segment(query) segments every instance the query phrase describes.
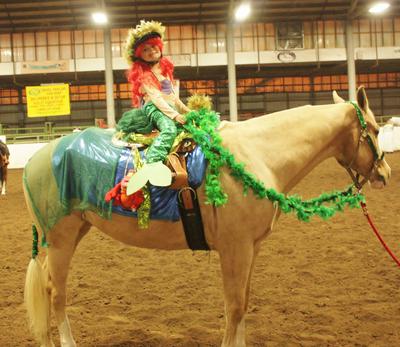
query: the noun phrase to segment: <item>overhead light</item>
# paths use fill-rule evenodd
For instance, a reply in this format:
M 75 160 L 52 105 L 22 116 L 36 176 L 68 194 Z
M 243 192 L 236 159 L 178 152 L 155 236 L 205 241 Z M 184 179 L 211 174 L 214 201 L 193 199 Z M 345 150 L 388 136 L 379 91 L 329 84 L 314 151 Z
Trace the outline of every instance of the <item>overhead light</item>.
M 106 13 L 102 12 L 94 12 L 96 13 L 92 13 L 92 17 L 93 21 L 97 24 L 105 24 L 109 21 L 108 20 Z
M 251 8 L 249 4 L 247 3 L 243 3 L 245 4 L 241 4 L 235 11 L 235 17 L 237 21 L 242 21 L 246 19 L 249 15 L 251 11 Z
M 374 4 L 369 8 L 369 12 L 373 14 L 380 14 L 386 11 L 390 6 L 391 5 L 387 2 L 379 2 Z

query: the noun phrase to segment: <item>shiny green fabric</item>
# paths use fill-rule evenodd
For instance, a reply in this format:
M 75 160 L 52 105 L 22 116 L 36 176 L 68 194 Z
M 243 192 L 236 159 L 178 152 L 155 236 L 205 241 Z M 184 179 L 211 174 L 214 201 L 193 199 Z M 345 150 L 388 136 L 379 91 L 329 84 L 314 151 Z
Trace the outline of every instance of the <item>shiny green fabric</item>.
M 122 117 L 115 128 L 119 131 L 122 131 L 127 134 L 132 133 L 148 134 L 153 130 L 153 126 L 150 117 L 146 113 L 144 109 L 132 109 L 122 114 L 124 115 Z
M 172 120 L 158 109 L 152 102 L 149 102 L 144 105 L 142 109 L 135 109 L 125 112 L 117 125 L 117 130 L 122 131 L 129 136 L 131 132 L 145 134 L 150 133 L 153 129 L 157 129 L 161 132 L 152 143 L 148 149 L 146 157 L 146 162 L 151 163 L 160 161 L 164 162 L 172 147 L 174 140 L 181 128 Z
M 122 149 L 115 147 L 111 144 L 112 131 L 95 128 L 89 128 L 82 132 L 74 133 L 51 142 L 34 154 L 25 167 L 23 179 L 28 198 L 40 229 L 46 233 L 64 216 L 69 214 L 74 210 L 90 210 L 95 212 L 103 218 L 111 218 L 112 204 L 104 201 L 105 193 L 114 186 L 115 169 Z
M 146 163 L 151 163 L 160 161 L 164 161 L 169 153 L 172 146 L 175 138 L 177 135 L 177 128 L 174 121 L 165 115 L 157 108 L 151 103 L 147 103 L 144 107 L 146 113 L 150 116 L 153 126 L 158 129 L 160 133 L 150 146 L 147 151 L 146 158 Z
M 53 153 L 61 138 L 51 142 L 38 151 L 28 162 L 24 169 L 23 178 L 23 182 L 26 193 L 29 200 L 29 204 L 36 217 L 36 220 L 39 225 L 40 229 L 46 233 L 56 224 L 60 217 L 67 213 L 59 198 L 59 192 L 55 178 L 51 166 Z
M 110 218 L 112 208 L 112 204 L 104 200 L 105 195 L 114 185 L 115 172 L 122 149 L 111 144 L 111 139 L 113 135 L 112 131 L 92 127 L 80 132 L 71 134 L 62 138 L 53 153 L 52 160 L 52 166 L 53 174 L 56 179 L 59 192 L 59 196 L 62 203 L 68 214 L 73 210 L 92 210 L 104 218 Z

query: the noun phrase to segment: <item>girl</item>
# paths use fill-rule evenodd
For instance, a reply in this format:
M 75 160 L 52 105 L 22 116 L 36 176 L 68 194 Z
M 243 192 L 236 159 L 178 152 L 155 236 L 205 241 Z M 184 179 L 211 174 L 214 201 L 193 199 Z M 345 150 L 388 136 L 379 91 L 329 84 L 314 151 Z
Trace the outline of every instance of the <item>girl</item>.
M 174 67 L 171 61 L 162 55 L 163 47 L 163 36 L 165 29 L 159 22 L 146 22 L 142 20 L 136 28 L 129 31 L 126 47 L 126 57 L 131 66 L 128 72 L 128 80 L 131 84 L 132 98 L 132 104 L 136 109 L 126 112 L 118 123 L 117 129 L 126 132 L 149 133 L 155 128 L 161 132 L 148 149 L 147 153 L 146 162 L 143 166 L 131 179 L 128 185 L 128 196 L 141 188 L 149 181 L 152 185 L 163 186 L 171 185 L 171 172 L 163 163 L 169 153 L 177 133 L 177 124 L 185 124 L 184 114 L 191 110 L 183 103 L 175 93 L 173 87 L 173 71 Z

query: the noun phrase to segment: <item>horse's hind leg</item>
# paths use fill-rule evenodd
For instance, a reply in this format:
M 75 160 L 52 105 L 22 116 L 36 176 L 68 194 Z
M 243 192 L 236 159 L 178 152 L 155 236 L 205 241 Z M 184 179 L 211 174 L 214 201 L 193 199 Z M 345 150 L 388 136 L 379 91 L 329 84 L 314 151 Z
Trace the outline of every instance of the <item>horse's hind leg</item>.
M 222 347 L 246 347 L 245 336 L 245 316 L 247 309 L 250 284 L 251 275 L 255 259 L 258 249 L 258 244 L 256 247 L 251 240 L 219 250 L 224 290 L 225 302 L 226 324 Z
M 65 311 L 66 297 L 66 283 L 68 275 L 69 266 L 76 247 L 83 235 L 87 233 L 91 225 L 84 221 L 77 215 L 71 215 L 62 219 L 58 224 L 56 228 L 48 233 L 48 240 L 49 244 L 48 255 L 49 286 L 51 298 L 51 302 L 55 315 L 60 336 L 61 347 L 76 347 L 71 331 L 68 318 Z

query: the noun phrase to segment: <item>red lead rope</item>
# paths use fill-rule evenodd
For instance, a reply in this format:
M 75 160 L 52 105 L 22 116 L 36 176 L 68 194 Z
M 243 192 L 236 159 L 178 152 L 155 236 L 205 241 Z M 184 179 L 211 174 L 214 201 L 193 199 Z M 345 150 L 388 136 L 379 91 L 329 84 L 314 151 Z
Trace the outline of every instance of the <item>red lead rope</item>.
M 400 262 L 398 259 L 390 249 L 385 242 L 374 225 L 368 213 L 368 211 L 365 203 L 361 202 L 361 205 L 363 212 L 367 219 L 372 229 L 379 240 L 383 246 L 389 254 L 399 267 L 400 267 Z

